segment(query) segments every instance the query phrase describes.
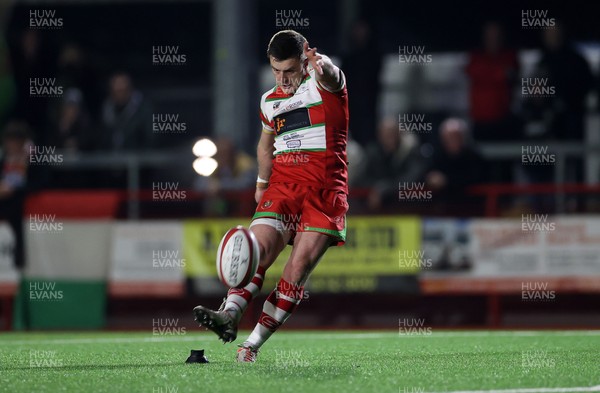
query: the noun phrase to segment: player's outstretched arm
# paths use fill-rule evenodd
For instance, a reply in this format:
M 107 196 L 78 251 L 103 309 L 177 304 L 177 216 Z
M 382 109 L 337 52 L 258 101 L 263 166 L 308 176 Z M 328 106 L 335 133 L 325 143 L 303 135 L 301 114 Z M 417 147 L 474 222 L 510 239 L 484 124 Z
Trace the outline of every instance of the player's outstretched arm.
M 308 60 L 315 70 L 316 72 L 316 79 L 329 90 L 336 91 L 342 88 L 344 83 L 343 79 L 342 72 L 331 60 L 328 56 L 318 53 L 316 48 L 309 48 L 307 41 L 304 44 L 304 52 Z

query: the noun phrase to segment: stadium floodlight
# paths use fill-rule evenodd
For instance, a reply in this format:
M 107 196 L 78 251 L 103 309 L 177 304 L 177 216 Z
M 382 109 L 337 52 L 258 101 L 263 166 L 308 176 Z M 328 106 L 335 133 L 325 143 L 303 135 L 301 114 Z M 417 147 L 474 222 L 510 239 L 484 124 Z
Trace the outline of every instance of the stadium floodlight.
M 194 160 L 193 165 L 194 170 L 200 175 L 207 177 L 211 175 L 217 168 L 218 164 L 216 160 L 210 157 L 201 157 Z
M 192 150 L 195 156 L 200 157 L 211 157 L 215 155 L 217 151 L 217 148 L 214 142 L 206 138 L 204 138 L 197 141 L 194 145 Z

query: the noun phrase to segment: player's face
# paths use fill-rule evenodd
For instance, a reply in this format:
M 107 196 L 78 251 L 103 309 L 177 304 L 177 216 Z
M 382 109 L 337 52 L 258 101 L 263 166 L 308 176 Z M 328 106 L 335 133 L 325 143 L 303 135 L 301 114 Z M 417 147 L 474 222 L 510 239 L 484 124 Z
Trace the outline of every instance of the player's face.
M 306 61 L 303 61 L 297 58 L 292 58 L 279 61 L 271 56 L 270 59 L 271 68 L 277 84 L 282 89 L 285 94 L 294 94 L 296 90 L 302 81 L 305 73 Z

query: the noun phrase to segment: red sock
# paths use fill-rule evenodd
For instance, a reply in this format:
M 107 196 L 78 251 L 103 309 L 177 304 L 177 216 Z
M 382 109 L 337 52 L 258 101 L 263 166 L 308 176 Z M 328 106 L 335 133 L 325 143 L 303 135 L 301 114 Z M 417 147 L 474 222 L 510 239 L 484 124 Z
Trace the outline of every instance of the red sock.
M 304 287 L 293 284 L 286 281 L 282 278 L 277 285 L 277 287 L 268 297 L 264 304 L 260 318 L 255 328 L 249 337 L 246 342 L 255 348 L 259 348 L 291 315 L 302 299 L 304 292 Z
M 233 288 L 229 289 L 224 309 L 233 314 L 233 315 L 238 321 L 251 301 L 260 291 L 262 287 L 266 271 L 263 267 L 259 266 L 256 273 L 249 284 L 242 288 Z

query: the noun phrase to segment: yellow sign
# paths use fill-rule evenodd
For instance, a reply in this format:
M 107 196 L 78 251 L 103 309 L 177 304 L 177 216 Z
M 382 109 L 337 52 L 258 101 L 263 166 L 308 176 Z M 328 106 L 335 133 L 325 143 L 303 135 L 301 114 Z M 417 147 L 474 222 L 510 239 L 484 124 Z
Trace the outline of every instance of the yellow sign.
M 342 276 L 351 278 L 348 282 L 358 290 L 372 288 L 375 276 L 417 274 L 420 268 L 415 264 L 399 264 L 399 251 L 404 251 L 410 254 L 417 254 L 421 246 L 421 220 L 416 217 L 388 217 L 378 216 L 360 217 L 352 216 L 347 219 L 347 241 L 343 247 L 331 247 L 327 252 L 311 276 L 311 281 L 318 283 L 323 282 L 326 287 L 329 279 Z M 216 277 L 215 259 L 218 245 L 226 231 L 238 225 L 249 226 L 248 219 L 206 219 L 184 221 L 184 251 L 186 275 L 190 277 Z M 279 277 L 290 254 L 292 248 L 287 246 L 268 272 L 269 283 Z

